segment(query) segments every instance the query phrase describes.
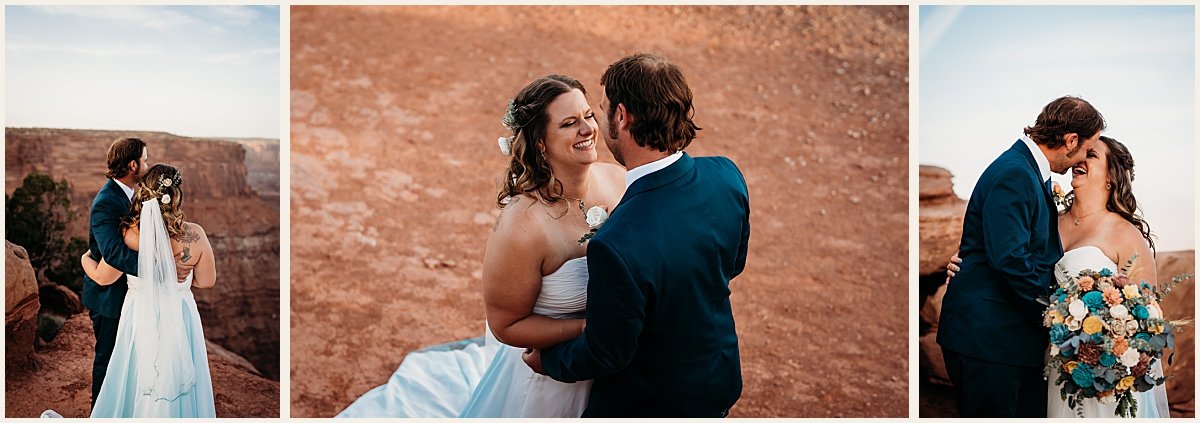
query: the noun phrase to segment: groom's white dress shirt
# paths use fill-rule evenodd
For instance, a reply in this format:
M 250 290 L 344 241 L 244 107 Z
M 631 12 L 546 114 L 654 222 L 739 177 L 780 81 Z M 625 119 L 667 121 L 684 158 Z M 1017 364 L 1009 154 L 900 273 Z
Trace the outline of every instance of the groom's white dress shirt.
M 1051 175 L 1051 171 L 1048 159 L 1036 143 L 1036 142 L 1027 136 L 1022 136 L 1020 139 L 1024 142 L 1026 146 L 1031 152 L 1037 165 L 1041 179 L 1044 183 L 1049 182 Z
M 660 170 L 664 169 L 674 163 L 682 157 L 683 152 L 679 151 L 663 158 L 637 167 L 629 170 L 626 175 L 626 190 L 637 180 L 645 176 Z
M 124 184 L 120 180 L 113 179 L 123 191 L 128 199 L 131 201 L 134 194 L 134 190 Z

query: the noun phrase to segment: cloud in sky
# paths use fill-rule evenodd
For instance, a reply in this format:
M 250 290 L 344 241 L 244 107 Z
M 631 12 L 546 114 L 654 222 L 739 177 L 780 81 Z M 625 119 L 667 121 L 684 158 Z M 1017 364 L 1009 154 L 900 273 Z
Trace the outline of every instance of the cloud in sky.
M 5 16 L 5 74 L 7 125 L 101 129 L 156 130 L 191 136 L 279 137 L 280 50 L 279 9 L 275 6 L 7 6 Z

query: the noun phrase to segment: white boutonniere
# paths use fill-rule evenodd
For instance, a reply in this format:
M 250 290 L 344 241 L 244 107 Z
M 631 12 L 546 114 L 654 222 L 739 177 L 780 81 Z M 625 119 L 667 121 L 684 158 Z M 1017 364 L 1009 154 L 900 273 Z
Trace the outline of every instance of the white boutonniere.
M 588 225 L 590 230 L 577 241 L 582 245 L 596 234 L 599 228 L 609 217 L 607 210 L 599 206 L 594 206 L 585 213 L 585 220 Z

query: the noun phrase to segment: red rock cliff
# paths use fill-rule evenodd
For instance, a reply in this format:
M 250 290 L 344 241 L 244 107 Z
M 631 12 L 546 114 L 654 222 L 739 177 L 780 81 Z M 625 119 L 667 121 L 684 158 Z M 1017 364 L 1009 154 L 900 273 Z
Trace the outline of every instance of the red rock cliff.
M 138 136 L 148 142 L 149 163 L 168 163 L 181 169 L 184 176 L 185 206 L 188 219 L 205 227 L 217 257 L 218 281 L 213 289 L 195 291 L 208 339 L 245 357 L 268 377 L 279 378 L 279 251 L 278 142 L 267 140 L 226 140 L 182 137 L 160 132 L 114 131 L 30 128 L 5 128 L 5 191 L 11 193 L 28 173 L 35 171 L 68 181 L 72 189 L 71 204 L 76 216 L 68 226 L 69 235 L 86 237 L 88 209 L 95 194 L 103 186 L 107 148 L 116 139 L 127 136 Z M 272 152 L 277 156 L 273 161 L 265 157 Z

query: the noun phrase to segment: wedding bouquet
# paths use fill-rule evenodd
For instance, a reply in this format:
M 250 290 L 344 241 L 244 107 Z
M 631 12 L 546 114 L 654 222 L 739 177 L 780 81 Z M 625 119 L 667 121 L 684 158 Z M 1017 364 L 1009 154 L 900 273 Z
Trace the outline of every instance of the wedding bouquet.
M 1159 303 L 1172 287 L 1191 275 L 1179 275 L 1161 287 L 1155 287 L 1145 282 L 1134 282 L 1127 272 L 1137 260 L 1136 256 L 1128 261 L 1124 270 L 1116 274 L 1106 268 L 1095 271 L 1088 269 L 1059 281 L 1058 288 L 1050 297 L 1050 304 L 1044 315 L 1044 324 L 1049 330 L 1051 346 L 1046 370 L 1059 369 L 1058 378 L 1052 382 L 1061 387 L 1062 397 L 1072 409 L 1080 410 L 1077 406 L 1083 398 L 1095 398 L 1102 404 L 1116 404 L 1117 416 L 1128 417 L 1136 414 L 1138 405 L 1133 393 L 1148 391 L 1166 380 L 1159 362 L 1166 348 L 1174 349 L 1175 322 L 1164 320 Z

